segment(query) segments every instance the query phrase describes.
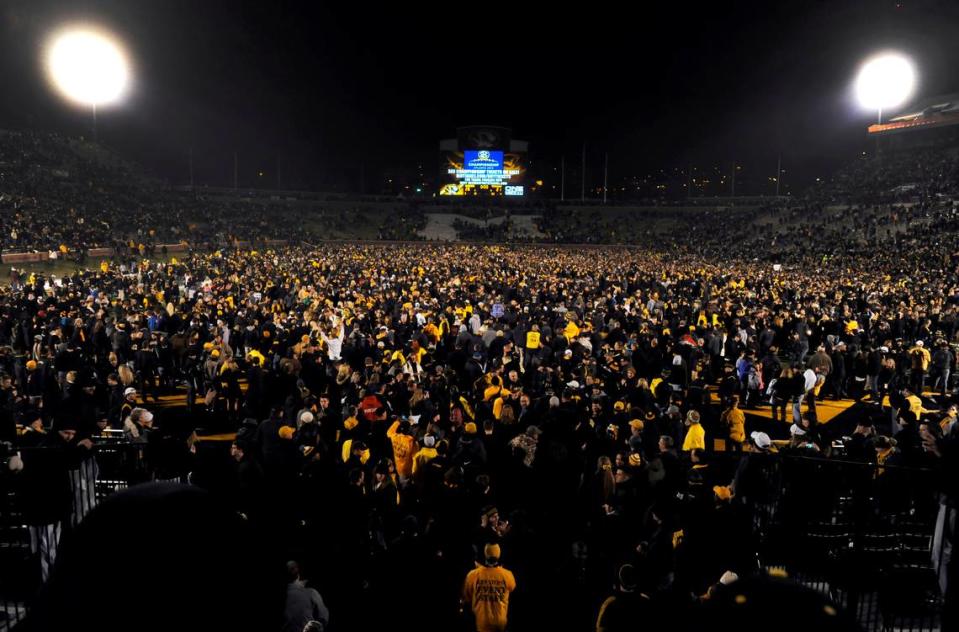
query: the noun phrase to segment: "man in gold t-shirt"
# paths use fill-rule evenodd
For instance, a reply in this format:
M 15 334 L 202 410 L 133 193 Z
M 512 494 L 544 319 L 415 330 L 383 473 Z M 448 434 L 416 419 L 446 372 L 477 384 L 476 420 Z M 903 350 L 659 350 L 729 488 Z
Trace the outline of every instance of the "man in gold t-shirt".
M 512 572 L 499 566 L 500 548 L 498 544 L 487 544 L 484 548 L 485 562 L 467 574 L 463 591 L 462 606 L 469 605 L 473 611 L 477 632 L 502 632 L 507 628 L 509 595 L 517 586 Z

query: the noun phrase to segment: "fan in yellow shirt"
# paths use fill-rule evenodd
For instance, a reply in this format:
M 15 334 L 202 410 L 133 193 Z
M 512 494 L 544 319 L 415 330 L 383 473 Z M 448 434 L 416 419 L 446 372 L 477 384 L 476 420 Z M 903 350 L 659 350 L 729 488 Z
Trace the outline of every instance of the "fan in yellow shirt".
M 485 561 L 467 574 L 463 590 L 462 604 L 471 608 L 475 618 L 476 632 L 502 632 L 507 628 L 509 596 L 516 588 L 516 582 L 512 572 L 499 566 L 500 548 L 498 544 L 487 544 L 484 548 Z
M 411 477 L 413 472 L 414 458 L 413 448 L 416 442 L 410 433 L 410 423 L 405 419 L 396 419 L 387 431 L 387 436 L 392 445 L 396 471 L 402 484 L 405 485 L 407 480 Z
M 700 422 L 700 414 L 694 410 L 690 410 L 687 415 L 686 422 L 686 426 L 688 427 L 682 448 L 683 452 L 688 452 L 694 449 L 706 450 L 705 431 Z
M 537 325 L 533 325 L 532 329 L 526 334 L 526 348 L 533 350 L 539 349 L 540 345 L 541 335 Z
M 728 437 L 726 444 L 728 450 L 741 451 L 745 440 L 745 416 L 742 410 L 738 408 L 739 400 L 738 396 L 732 396 L 730 399 L 729 407 L 721 413 L 720 420 L 721 427 L 726 428 L 728 433 Z
M 564 337 L 570 342 L 571 342 L 580 335 L 581 330 L 572 319 L 568 321 L 566 326 L 563 332 Z

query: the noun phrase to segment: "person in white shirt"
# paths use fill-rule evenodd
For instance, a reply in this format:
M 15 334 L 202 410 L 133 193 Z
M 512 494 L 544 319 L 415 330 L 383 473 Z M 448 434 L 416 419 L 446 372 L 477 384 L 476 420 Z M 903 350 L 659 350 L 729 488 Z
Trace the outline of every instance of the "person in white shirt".
M 217 320 L 217 332 L 219 333 L 220 337 L 225 345 L 229 344 L 230 335 L 231 333 L 230 329 L 223 320 Z
M 327 347 L 327 354 L 330 360 L 335 362 L 340 360 L 344 337 L 344 326 L 342 321 L 336 321 L 333 326 L 333 331 L 337 332 L 334 337 L 327 336 L 326 332 L 321 331 L 321 335 Z
M 808 410 L 808 417 L 814 424 L 817 420 L 816 411 L 816 388 L 821 379 L 820 373 L 820 369 L 807 368 L 803 373 L 804 387 L 804 393 L 803 397 L 794 399 L 793 410 L 793 414 L 794 422 L 798 424 L 801 419 L 801 405 L 804 400 Z

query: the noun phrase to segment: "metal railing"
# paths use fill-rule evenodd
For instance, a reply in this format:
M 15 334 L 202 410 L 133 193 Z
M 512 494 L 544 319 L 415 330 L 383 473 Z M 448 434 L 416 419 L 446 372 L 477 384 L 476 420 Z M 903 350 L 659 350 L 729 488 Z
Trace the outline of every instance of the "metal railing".
M 939 506 L 935 470 L 788 456 L 779 462 L 781 486 L 769 509 L 771 518 L 760 533 L 760 559 L 763 566 L 783 569 L 792 579 L 823 593 L 854 616 L 865 631 L 896 630 L 916 631 L 939 630 L 943 603 L 933 562 L 933 538 Z
M 24 514 L 24 499 L 20 474 L 11 472 L 8 467 L 8 462 L 13 453 L 9 448 L 0 449 L 0 545 L 0 632 L 11 628 L 26 616 L 30 603 L 40 587 L 42 580 L 40 555 L 37 545 L 37 527 L 30 526 Z M 58 535 L 73 528 L 100 500 L 119 490 L 148 479 L 141 447 L 122 440 L 102 439 L 94 447 L 92 457 L 81 461 L 78 467 L 67 472 L 70 483 L 72 510 L 67 517 L 55 526 Z M 33 447 L 16 450 L 25 459 L 29 459 L 31 452 L 49 450 L 57 448 Z

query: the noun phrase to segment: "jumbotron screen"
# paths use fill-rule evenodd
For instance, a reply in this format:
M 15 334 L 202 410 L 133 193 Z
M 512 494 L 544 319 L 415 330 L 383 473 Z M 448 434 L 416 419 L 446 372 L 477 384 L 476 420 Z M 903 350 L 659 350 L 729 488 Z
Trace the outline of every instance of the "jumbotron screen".
M 492 149 L 477 149 L 455 152 L 445 152 L 444 157 L 444 181 L 438 193 L 443 196 L 523 196 L 525 192 L 523 182 L 523 176 L 525 172 L 525 160 L 521 154 Z

